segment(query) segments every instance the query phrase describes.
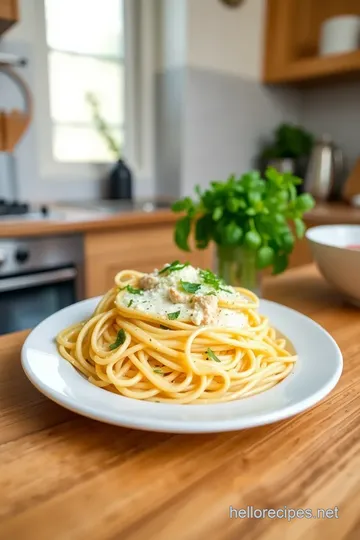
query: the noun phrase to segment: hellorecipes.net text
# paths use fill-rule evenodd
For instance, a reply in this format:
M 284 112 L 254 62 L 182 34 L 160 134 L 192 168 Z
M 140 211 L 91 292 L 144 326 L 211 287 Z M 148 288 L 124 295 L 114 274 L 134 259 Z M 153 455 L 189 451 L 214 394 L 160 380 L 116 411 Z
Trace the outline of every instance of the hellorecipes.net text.
M 253 506 L 248 506 L 244 508 L 235 508 L 232 506 L 229 507 L 229 517 L 232 519 L 244 519 L 248 518 L 261 519 L 284 519 L 291 522 L 294 519 L 339 519 L 339 511 L 337 506 L 325 509 L 321 508 L 314 509 L 306 508 L 292 508 L 285 506 L 276 509 L 274 508 L 257 508 Z

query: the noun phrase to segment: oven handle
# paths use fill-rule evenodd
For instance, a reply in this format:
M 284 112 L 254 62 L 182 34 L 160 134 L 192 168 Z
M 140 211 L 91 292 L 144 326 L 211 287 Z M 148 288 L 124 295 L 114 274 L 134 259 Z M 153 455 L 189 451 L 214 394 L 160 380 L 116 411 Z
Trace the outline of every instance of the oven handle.
M 0 292 L 3 292 L 27 288 L 72 280 L 77 277 L 77 272 L 75 268 L 64 268 L 66 269 L 61 269 L 50 271 L 33 274 L 16 276 L 7 278 L 0 279 Z

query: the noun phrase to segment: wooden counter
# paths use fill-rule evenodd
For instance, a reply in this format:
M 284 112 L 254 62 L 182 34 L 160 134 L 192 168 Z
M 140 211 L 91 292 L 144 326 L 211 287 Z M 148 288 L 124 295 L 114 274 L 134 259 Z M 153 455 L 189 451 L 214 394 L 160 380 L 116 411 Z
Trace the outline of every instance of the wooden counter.
M 302 311 L 324 326 L 337 341 L 344 355 L 344 372 L 337 387 L 321 404 L 294 418 L 271 425 L 239 432 L 208 435 L 174 435 L 142 432 L 105 425 L 76 415 L 59 407 L 38 393 L 27 380 L 20 367 L 20 349 L 27 333 L 22 333 L 0 338 L 0 483 L 1 503 L 0 540 L 121 540 L 240 540 L 319 540 L 354 540 L 360 537 L 360 398 L 360 311 L 344 304 L 340 297 L 327 286 L 312 266 L 292 270 L 280 277 L 268 281 L 266 296 Z M 229 506 L 239 509 L 252 505 L 256 508 L 309 508 L 338 509 L 338 519 L 295 519 L 290 522 L 283 519 L 229 519 Z
M 67 219 L 55 220 L 48 219 L 29 221 L 19 219 L 19 221 L 0 221 L 0 238 L 69 234 L 85 232 L 96 232 L 137 227 L 144 227 L 163 224 L 174 224 L 179 216 L 168 209 L 161 209 L 151 212 L 131 211 L 109 215 L 97 215 L 93 211 L 90 218 L 83 217 L 83 212 L 81 218 L 76 218 L 76 209 L 73 208 Z M 360 224 L 360 208 L 353 208 L 343 203 L 319 203 L 313 210 L 306 215 L 306 221 L 312 225 L 338 223 L 349 223 Z
M 138 227 L 144 227 L 163 224 L 173 224 L 176 220 L 179 217 L 169 209 L 158 210 L 151 212 L 132 211 L 109 215 L 99 213 L 97 217 L 95 212 L 89 213 L 89 218 L 84 217 L 76 218 L 76 209 L 73 209 L 68 218 L 56 220 L 45 218 L 41 220 L 28 221 L 19 219 L 19 220 L 0 221 L 0 238 L 15 237 L 41 236 L 46 235 L 58 235 L 89 232 L 95 232 Z

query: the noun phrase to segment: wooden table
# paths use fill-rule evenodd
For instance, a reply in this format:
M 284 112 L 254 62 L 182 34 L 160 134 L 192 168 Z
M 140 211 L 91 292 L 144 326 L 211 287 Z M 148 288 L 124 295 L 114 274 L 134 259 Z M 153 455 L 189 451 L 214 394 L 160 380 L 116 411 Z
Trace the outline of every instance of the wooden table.
M 340 297 L 327 286 L 312 266 L 292 270 L 278 278 L 268 281 L 266 296 L 302 311 L 324 326 L 336 339 L 344 355 L 345 367 L 341 380 L 329 397 L 313 409 L 294 418 L 271 425 L 239 432 L 210 435 L 178 435 L 149 433 L 113 427 L 83 418 L 61 408 L 39 394 L 26 379 L 20 367 L 20 349 L 27 332 L 0 338 L 0 540 L 71 540 L 86 539 L 141 540 L 145 539 L 168 540 L 236 540 L 359 539 L 360 533 L 360 311 L 343 303 Z M 337 506 L 339 519 L 251 519 L 229 518 L 229 508 L 280 508 L 285 506 L 289 508 L 332 509 Z

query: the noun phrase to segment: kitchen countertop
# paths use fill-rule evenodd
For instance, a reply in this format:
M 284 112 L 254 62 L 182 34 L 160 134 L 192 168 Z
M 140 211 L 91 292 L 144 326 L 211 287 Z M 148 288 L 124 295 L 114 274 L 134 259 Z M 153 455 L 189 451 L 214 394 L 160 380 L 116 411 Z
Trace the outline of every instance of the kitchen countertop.
M 78 212 L 75 207 L 59 213 L 59 217 L 53 218 L 50 217 L 37 220 L 18 219 L 4 220 L 0 220 L 0 238 L 69 234 L 94 231 L 93 232 L 131 227 L 161 224 L 168 223 L 174 223 L 177 217 L 170 209 L 157 209 L 150 212 L 136 210 L 107 214 L 102 212 L 90 211 L 87 212 L 80 208 Z
M 174 214 L 169 208 L 152 210 L 154 211 L 127 210 L 117 213 L 108 214 L 100 211 L 90 210 L 74 206 L 64 209 L 60 212 L 56 212 L 55 206 L 54 218 L 47 218 L 36 220 L 20 219 L 0 220 L 0 238 L 45 235 L 69 234 L 82 232 L 101 231 L 122 228 L 170 223 L 174 223 L 178 217 L 178 214 Z M 319 203 L 313 210 L 306 215 L 306 220 L 312 225 L 334 223 L 349 223 L 360 224 L 360 208 L 354 208 L 342 203 Z
M 0 445 L 1 539 L 32 540 L 97 539 L 146 540 L 196 540 L 205 538 L 217 540 L 276 540 L 280 538 L 314 540 L 325 537 L 330 540 L 354 540 L 360 536 L 360 398 L 360 312 L 344 302 L 324 281 L 312 265 L 289 271 L 266 282 L 266 297 L 279 301 L 308 315 L 327 329 L 337 341 L 344 355 L 344 372 L 337 386 L 322 403 L 292 419 L 245 431 L 210 435 L 177 435 L 143 432 L 106 425 L 79 416 L 58 406 L 38 393 L 27 380 L 20 367 L 20 350 L 27 332 L 0 337 Z M 338 509 L 338 519 L 232 519 L 228 518 L 230 505 L 234 508 L 309 508 Z

